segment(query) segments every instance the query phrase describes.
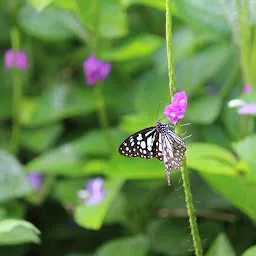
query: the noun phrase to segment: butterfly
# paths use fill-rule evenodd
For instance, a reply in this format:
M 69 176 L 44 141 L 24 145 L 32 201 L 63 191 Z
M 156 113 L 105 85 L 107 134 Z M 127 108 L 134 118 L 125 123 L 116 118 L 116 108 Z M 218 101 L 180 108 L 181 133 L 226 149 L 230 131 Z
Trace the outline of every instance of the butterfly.
M 146 128 L 135 133 L 130 136 L 122 142 L 119 148 L 119 153 L 127 157 L 139 157 L 143 158 L 148 159 L 156 158 L 164 162 L 168 184 L 170 186 L 170 174 L 172 170 L 178 170 L 181 168 L 183 159 L 185 154 L 186 148 L 184 140 L 171 130 L 168 124 L 163 123 L 159 120 L 154 127 Z

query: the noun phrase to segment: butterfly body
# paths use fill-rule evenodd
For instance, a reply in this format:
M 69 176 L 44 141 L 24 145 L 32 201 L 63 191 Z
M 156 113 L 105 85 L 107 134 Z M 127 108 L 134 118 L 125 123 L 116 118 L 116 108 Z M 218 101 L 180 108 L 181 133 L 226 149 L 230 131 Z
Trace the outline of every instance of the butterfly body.
M 148 159 L 156 158 L 164 162 L 168 183 L 170 186 L 170 174 L 171 170 L 180 170 L 186 149 L 183 139 L 181 138 L 171 130 L 168 124 L 165 124 L 160 121 L 157 121 L 156 126 L 147 128 L 137 132 L 130 136 L 120 145 L 119 149 L 119 153 L 127 157 L 139 157 L 143 158 Z

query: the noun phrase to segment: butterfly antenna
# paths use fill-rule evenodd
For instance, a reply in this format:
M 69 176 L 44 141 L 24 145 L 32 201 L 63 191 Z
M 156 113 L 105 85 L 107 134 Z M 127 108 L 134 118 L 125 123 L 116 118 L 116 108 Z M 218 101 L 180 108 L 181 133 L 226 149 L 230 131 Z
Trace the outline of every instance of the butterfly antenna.
M 159 113 L 160 106 L 160 103 L 162 103 L 162 101 L 160 101 L 158 107 L 157 111 L 156 118 L 155 118 L 157 122 L 157 118 Z M 161 120 L 161 119 L 160 118 L 160 120 Z

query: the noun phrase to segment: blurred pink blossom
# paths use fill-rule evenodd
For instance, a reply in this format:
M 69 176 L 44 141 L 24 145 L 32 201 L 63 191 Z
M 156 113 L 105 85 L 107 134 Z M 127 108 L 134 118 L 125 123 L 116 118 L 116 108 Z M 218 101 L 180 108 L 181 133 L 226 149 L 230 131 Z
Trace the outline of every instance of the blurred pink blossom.
M 6 69 L 16 68 L 17 69 L 22 71 L 26 71 L 27 70 L 29 65 L 28 66 L 28 61 L 26 53 L 23 51 L 19 51 L 15 52 L 11 49 L 10 49 L 6 51 L 4 57 L 4 65 Z
M 98 81 L 101 81 L 106 79 L 110 73 L 111 69 L 111 64 L 109 63 L 105 63 L 97 59 L 94 55 L 90 55 L 85 61 L 83 64 L 83 67 L 86 79 L 86 83 L 90 86 L 91 86 L 95 85 Z
M 243 93 L 246 94 L 252 91 L 252 89 L 253 89 L 251 85 L 247 84 L 246 86 L 245 84 L 242 90 Z
M 78 191 L 78 195 L 81 199 L 85 199 L 87 205 L 95 205 L 99 204 L 103 201 L 105 197 L 105 193 L 104 189 L 105 183 L 103 179 L 101 178 L 92 178 L 94 179 L 90 179 L 87 183 L 84 190 Z
M 42 180 L 42 175 L 39 173 L 31 172 L 33 173 L 29 173 L 28 175 L 28 179 L 30 183 L 34 189 L 36 191 L 37 191 L 41 188 Z

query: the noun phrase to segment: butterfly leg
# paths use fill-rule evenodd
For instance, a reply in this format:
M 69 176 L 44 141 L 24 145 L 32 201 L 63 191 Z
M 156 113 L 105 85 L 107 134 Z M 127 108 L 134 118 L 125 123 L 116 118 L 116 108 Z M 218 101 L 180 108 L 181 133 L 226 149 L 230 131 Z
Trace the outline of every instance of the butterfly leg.
M 179 125 L 182 126 L 180 127 L 190 125 L 192 123 L 186 123 L 184 124 Z
M 189 135 L 183 138 L 183 140 L 184 140 L 192 136 L 192 135 L 193 134 Z

